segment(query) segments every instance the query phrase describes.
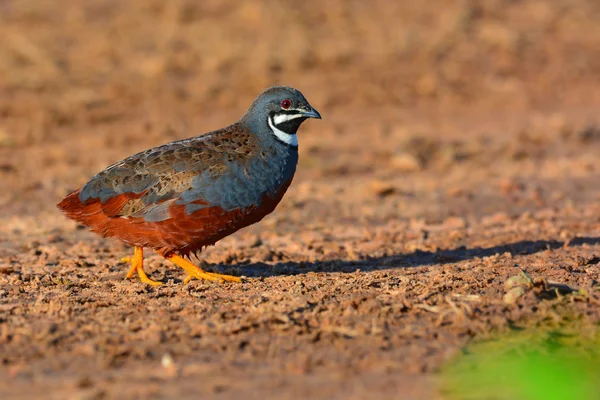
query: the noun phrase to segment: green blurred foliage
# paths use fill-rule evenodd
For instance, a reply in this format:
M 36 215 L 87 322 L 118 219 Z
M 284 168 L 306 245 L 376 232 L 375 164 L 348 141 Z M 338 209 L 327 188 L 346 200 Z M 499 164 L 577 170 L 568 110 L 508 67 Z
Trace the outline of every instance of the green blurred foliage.
M 577 399 L 585 400 L 600 399 L 600 329 L 584 330 L 577 334 L 572 334 L 559 331 L 546 331 L 542 330 L 517 332 L 494 340 L 474 344 L 463 350 L 463 354 L 442 370 L 442 392 L 448 399 L 540 400 Z

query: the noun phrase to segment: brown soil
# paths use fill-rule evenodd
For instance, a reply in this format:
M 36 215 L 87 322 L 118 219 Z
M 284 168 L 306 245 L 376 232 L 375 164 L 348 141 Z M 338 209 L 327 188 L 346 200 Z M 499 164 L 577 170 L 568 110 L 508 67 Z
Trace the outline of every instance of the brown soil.
M 441 396 L 438 371 L 466 345 L 518 327 L 539 326 L 554 329 L 600 323 L 600 28 L 600 4 L 597 0 L 373 2 L 321 1 L 281 2 L 104 0 L 24 1 L 0 1 L 0 311 L 0 398 L 196 398 L 203 395 L 225 398 L 399 398 L 435 398 Z M 224 126 L 238 118 L 260 90 L 277 82 L 299 87 L 325 119 L 307 122 L 300 133 L 301 160 L 297 177 L 277 210 L 260 223 L 229 237 L 203 253 L 208 269 L 249 277 L 244 284 L 217 284 L 195 281 L 183 286 L 183 272 L 152 253 L 147 259 L 147 272 L 167 284 L 157 288 L 122 279 L 128 268 L 117 261 L 131 250 L 116 241 L 101 239 L 62 217 L 54 204 L 105 166 L 139 150 Z M 524 269 L 535 282 L 515 293 L 505 282 Z

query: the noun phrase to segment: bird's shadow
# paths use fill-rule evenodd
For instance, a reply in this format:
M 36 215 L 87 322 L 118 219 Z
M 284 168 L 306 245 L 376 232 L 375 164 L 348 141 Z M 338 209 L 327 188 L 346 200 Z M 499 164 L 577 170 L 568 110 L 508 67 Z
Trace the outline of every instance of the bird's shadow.
M 380 257 L 371 257 L 367 256 L 359 260 L 349 260 L 337 259 L 325 261 L 309 262 L 282 262 L 273 264 L 261 263 L 244 263 L 229 265 L 248 277 L 262 277 L 305 274 L 311 272 L 342 272 L 347 273 L 354 272 L 358 269 L 366 272 L 386 269 L 401 268 L 408 268 L 431 265 L 452 263 L 507 253 L 514 255 L 529 255 L 566 246 L 573 247 L 587 245 L 600 245 L 600 237 L 577 237 L 567 242 L 554 240 L 526 240 L 484 248 L 480 247 L 468 248 L 464 246 L 453 249 L 434 251 L 425 251 L 417 250 L 411 253 L 388 255 Z

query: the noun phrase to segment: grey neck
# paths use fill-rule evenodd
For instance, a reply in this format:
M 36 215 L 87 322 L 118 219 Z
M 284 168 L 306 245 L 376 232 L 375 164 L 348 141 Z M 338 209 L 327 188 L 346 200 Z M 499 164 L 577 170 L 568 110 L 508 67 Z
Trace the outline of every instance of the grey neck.
M 291 127 L 287 126 L 283 126 L 283 124 L 276 125 L 276 121 L 273 115 L 263 116 L 260 119 L 255 117 L 253 118 L 248 115 L 245 115 L 240 122 L 246 127 L 256 134 L 258 134 L 267 143 L 277 142 L 293 149 L 297 151 L 298 145 L 298 141 L 295 129 L 291 134 Z

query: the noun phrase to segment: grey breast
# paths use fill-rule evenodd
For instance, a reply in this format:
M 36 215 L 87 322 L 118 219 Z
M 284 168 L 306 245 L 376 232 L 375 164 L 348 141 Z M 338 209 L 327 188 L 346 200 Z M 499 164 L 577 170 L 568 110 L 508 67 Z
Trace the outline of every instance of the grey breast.
M 297 150 L 273 141 L 265 145 L 261 152 L 243 162 L 235 161 L 228 163 L 225 171 L 216 177 L 212 171 L 206 170 L 193 178 L 191 188 L 182 193 L 178 203 L 185 204 L 186 212 L 190 214 L 205 207 L 218 206 L 226 211 L 258 205 L 265 195 L 274 196 L 281 187 L 293 178 L 298 160 Z M 210 203 L 207 205 L 191 203 L 197 200 L 201 200 Z

